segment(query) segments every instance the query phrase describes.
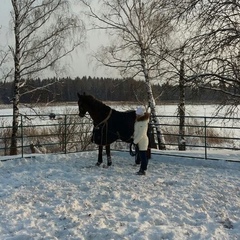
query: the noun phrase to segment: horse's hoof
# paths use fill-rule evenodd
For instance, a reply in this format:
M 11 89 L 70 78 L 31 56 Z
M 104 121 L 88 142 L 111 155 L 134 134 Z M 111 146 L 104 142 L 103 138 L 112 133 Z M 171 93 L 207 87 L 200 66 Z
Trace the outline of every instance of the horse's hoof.
M 96 165 L 96 166 L 100 166 L 101 164 L 101 162 L 97 162 Z
M 109 166 L 113 165 L 112 164 L 112 162 L 110 161 L 106 164 Z

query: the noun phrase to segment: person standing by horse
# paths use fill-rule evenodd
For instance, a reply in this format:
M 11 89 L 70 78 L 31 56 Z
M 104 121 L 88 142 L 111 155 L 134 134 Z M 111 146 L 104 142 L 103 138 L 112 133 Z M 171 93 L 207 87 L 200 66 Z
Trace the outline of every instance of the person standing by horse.
M 136 145 L 138 145 L 139 153 L 138 152 L 141 162 L 141 163 L 139 171 L 138 170 L 137 175 L 146 175 L 146 171 L 148 166 L 148 161 L 147 152 L 149 141 L 147 134 L 148 126 L 150 115 L 150 113 L 146 112 L 143 107 L 137 107 L 136 112 L 136 118 L 134 126 L 133 143 Z

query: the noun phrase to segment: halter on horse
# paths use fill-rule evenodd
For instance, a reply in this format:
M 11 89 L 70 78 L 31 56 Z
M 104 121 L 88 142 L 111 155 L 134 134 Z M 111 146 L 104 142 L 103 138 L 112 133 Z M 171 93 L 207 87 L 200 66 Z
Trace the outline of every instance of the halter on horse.
M 134 124 L 136 116 L 135 111 L 120 112 L 111 108 L 95 98 L 93 96 L 84 94 L 82 95 L 78 94 L 79 117 L 84 117 L 87 112 L 88 112 L 92 119 L 94 125 L 92 138 L 92 142 L 96 143 L 99 147 L 98 156 L 98 161 L 96 165 L 100 165 L 102 162 L 102 154 L 103 146 L 105 146 L 106 150 L 108 165 L 109 166 L 112 164 L 110 152 L 110 144 L 114 142 L 118 139 L 120 139 L 125 142 L 130 142 L 133 134 L 134 128 Z

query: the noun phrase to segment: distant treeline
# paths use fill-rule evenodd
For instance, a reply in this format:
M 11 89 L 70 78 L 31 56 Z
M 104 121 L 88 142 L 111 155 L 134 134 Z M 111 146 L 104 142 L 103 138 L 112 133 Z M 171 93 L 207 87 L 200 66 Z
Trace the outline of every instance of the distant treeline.
M 93 95 L 99 99 L 105 101 L 142 101 L 147 99 L 146 87 L 144 82 L 131 79 L 121 79 L 86 77 L 80 78 L 78 77 L 74 79 L 68 78 L 57 79 L 55 78 L 43 79 L 27 80 L 24 86 L 21 90 L 21 94 L 20 103 L 50 102 L 52 101 L 59 102 L 66 102 L 77 101 L 77 92 L 81 93 L 85 92 Z M 185 90 L 186 101 L 195 103 L 200 102 L 217 102 L 221 101 L 222 93 L 215 92 L 214 90 L 194 87 L 188 86 Z M 177 102 L 179 98 L 179 89 L 177 85 L 174 86 L 167 83 L 163 84 L 157 84 L 153 85 L 153 92 L 157 102 Z M 0 86 L 0 103 L 6 104 L 10 103 L 13 95 L 13 85 L 10 81 Z

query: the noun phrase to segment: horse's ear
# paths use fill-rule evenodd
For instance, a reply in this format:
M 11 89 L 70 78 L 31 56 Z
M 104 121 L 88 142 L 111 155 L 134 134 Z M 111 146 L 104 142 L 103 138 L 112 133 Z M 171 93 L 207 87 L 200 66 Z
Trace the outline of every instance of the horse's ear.
M 83 95 L 86 95 L 85 91 L 84 93 L 83 91 Z
M 80 98 L 80 94 L 78 93 L 77 92 L 78 98 Z

